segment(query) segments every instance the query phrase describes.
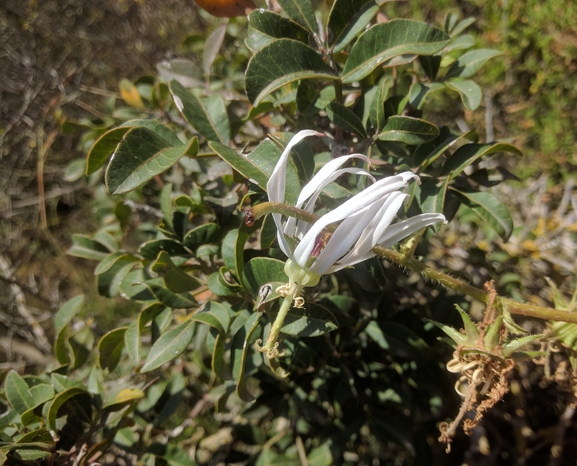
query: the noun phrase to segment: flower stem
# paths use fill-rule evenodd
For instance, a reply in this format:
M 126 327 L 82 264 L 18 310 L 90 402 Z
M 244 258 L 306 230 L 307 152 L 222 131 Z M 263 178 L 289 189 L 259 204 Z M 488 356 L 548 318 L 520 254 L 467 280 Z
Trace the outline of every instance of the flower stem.
M 262 352 L 266 354 L 267 359 L 272 359 L 282 355 L 278 349 L 279 343 L 278 341 L 279 335 L 285 319 L 292 306 L 293 302 L 300 292 L 302 287 L 294 283 L 284 291 L 284 297 L 281 306 L 268 335 L 265 345 L 261 347 L 257 347 L 258 351 Z
M 412 257 L 408 258 L 393 250 L 379 246 L 375 246 L 372 251 L 377 255 L 408 269 L 419 273 L 423 276 L 439 283 L 444 286 L 483 302 L 487 303 L 489 297 L 488 293 L 461 280 L 427 266 L 422 262 Z M 498 302 L 502 305 L 504 310 L 511 313 L 548 320 L 577 323 L 577 312 L 566 311 L 525 303 L 520 303 L 508 298 L 499 297 Z M 276 213 L 297 218 L 313 224 L 318 220 L 317 216 L 309 212 L 280 203 L 265 202 L 256 206 L 252 210 L 255 220 L 269 213 Z M 286 310 L 278 329 L 277 336 L 286 315 Z M 327 231 L 335 230 L 329 225 Z M 271 328 L 271 336 L 273 331 Z

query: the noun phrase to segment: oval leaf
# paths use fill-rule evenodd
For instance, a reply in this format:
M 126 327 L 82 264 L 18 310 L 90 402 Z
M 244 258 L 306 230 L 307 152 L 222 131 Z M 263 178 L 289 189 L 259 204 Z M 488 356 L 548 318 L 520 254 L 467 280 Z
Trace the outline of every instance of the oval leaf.
M 318 28 L 312 4 L 309 0 L 282 0 L 282 7 L 285 12 L 291 19 L 299 24 L 312 33 L 318 32 Z
M 521 155 L 521 152 L 515 146 L 504 143 L 491 143 L 487 144 L 467 144 L 462 146 L 454 152 L 454 153 L 444 164 L 441 172 L 441 176 L 446 176 L 450 174 L 450 179 L 454 178 L 458 175 L 468 166 L 472 164 L 478 159 L 484 156 L 501 152 L 509 152 L 517 155 Z
M 298 41 L 289 39 L 280 39 L 272 42 L 257 52 L 250 60 L 246 71 L 245 84 L 246 93 L 251 103 L 256 106 L 268 95 L 288 84 L 303 79 L 309 79 L 313 78 L 334 80 L 338 79 L 324 62 L 319 54 L 306 45 Z
M 124 346 L 124 338 L 127 328 L 128 327 L 121 327 L 108 332 L 101 338 L 98 344 L 98 364 L 103 369 L 108 369 L 110 372 L 114 370 L 118 364 L 120 360 Z
M 181 84 L 177 80 L 170 81 L 170 89 L 176 106 L 187 122 L 209 141 L 217 141 L 228 145 L 230 138 L 230 125 L 224 102 L 219 94 L 214 94 L 210 97 L 205 99 L 200 99 L 193 94 Z
M 131 191 L 143 185 L 155 176 L 165 171 L 174 165 L 185 154 L 192 150 L 195 152 L 198 148 L 198 141 L 197 137 L 190 139 L 187 143 L 177 147 L 170 147 L 165 140 L 146 128 L 138 127 L 128 131 L 114 153 L 106 171 L 106 185 L 110 194 L 118 194 Z
M 73 387 L 65 390 L 58 394 L 52 401 L 48 409 L 48 413 L 46 417 L 47 424 L 49 428 L 55 431 L 57 430 L 56 421 L 58 414 L 59 409 L 69 400 L 74 397 L 83 394 L 90 395 L 84 388 L 78 387 Z M 86 413 L 85 409 L 81 412 Z
M 332 34 L 332 44 L 333 53 L 337 53 L 346 47 L 365 27 L 377 13 L 382 5 L 389 0 L 336 0 L 333 4 L 329 17 L 328 27 Z
M 34 399 L 25 380 L 16 372 L 12 369 L 7 375 L 4 389 L 6 397 L 14 410 L 21 414 L 35 406 Z
M 261 286 L 270 282 L 277 282 L 288 283 L 288 277 L 284 271 L 285 262 L 275 259 L 262 257 L 258 257 L 250 260 L 246 265 L 244 269 L 244 282 L 248 290 L 253 297 L 257 297 Z
M 194 322 L 189 320 L 162 335 L 153 345 L 143 367 L 140 372 L 147 372 L 157 368 L 166 363 L 176 358 L 185 351 L 192 339 L 194 332 Z
M 451 188 L 461 202 L 471 209 L 495 231 L 504 241 L 508 240 L 513 230 L 513 221 L 506 206 L 490 193 L 459 190 Z
M 477 73 L 480 68 L 490 59 L 502 54 L 500 51 L 491 49 L 477 49 L 465 53 L 455 62 L 451 66 L 447 73 L 446 77 L 453 77 L 457 76 L 463 78 L 470 77 Z
M 336 102 L 332 102 L 325 109 L 328 117 L 335 125 L 347 131 L 355 134 L 363 138 L 366 138 L 366 132 L 361 120 L 355 113 L 344 105 Z
M 401 142 L 412 145 L 417 145 L 425 143 L 434 139 L 439 135 L 439 131 L 438 127 L 431 123 L 422 119 L 400 116 L 392 116 L 387 121 L 382 131 L 377 138 L 384 141 L 390 141 Z
M 477 109 L 481 102 L 482 98 L 482 90 L 474 81 L 468 80 L 462 80 L 452 79 L 444 83 L 446 87 L 459 93 L 462 101 L 465 108 L 472 111 Z
M 284 38 L 297 40 L 306 44 L 308 43 L 308 32 L 297 23 L 276 13 L 266 10 L 254 10 L 249 17 L 249 23 L 248 36 L 245 42 L 248 48 L 252 50 L 253 52 L 259 50 L 276 39 Z
M 386 65 L 391 59 L 404 55 L 432 55 L 442 50 L 450 41 L 450 37 L 439 29 L 422 22 L 401 19 L 382 24 L 375 25 L 360 37 L 353 47 L 343 70 L 342 79 L 343 83 L 350 83 L 361 80 L 379 66 Z
M 118 145 L 121 141 L 125 134 L 129 131 L 130 127 L 120 127 L 109 130 L 97 139 L 92 146 L 87 156 L 86 169 L 86 175 L 91 175 L 101 168 L 116 149 Z
M 305 308 L 292 308 L 287 315 L 280 332 L 289 335 L 304 337 L 316 337 L 337 329 L 339 324 L 333 314 L 324 307 L 317 304 L 307 304 Z

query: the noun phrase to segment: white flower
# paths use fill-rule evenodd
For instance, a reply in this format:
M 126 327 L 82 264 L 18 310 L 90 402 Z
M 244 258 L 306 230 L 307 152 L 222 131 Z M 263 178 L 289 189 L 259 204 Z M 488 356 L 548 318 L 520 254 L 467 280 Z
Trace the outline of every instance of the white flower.
M 388 247 L 398 242 L 424 227 L 445 221 L 445 217 L 439 213 L 423 214 L 392 224 L 407 195 L 400 191 L 413 179 L 420 183 L 419 177 L 411 172 L 404 172 L 397 175 L 381 179 L 351 198 L 335 209 L 327 213 L 312 225 L 292 217 L 284 222 L 281 214 L 273 214 L 276 225 L 279 245 L 289 259 L 285 268 L 292 282 L 301 286 L 313 286 L 317 284 L 321 276 L 361 262 L 373 256 L 372 249 L 377 245 Z M 373 178 L 367 171 L 357 168 L 339 168 L 347 161 L 354 158 L 369 162 L 366 156 L 359 154 L 351 154 L 334 159 L 324 165 L 302 190 L 298 198 L 296 207 L 312 213 L 317 199 L 324 187 L 344 173 L 353 173 Z M 286 180 L 286 166 L 291 149 L 304 138 L 310 136 L 322 136 L 324 134 L 309 130 L 304 130 L 295 135 L 284 150 L 267 184 L 269 201 L 284 203 Z M 322 235 L 327 226 L 340 222 L 325 244 Z M 290 245 L 298 241 L 296 246 Z

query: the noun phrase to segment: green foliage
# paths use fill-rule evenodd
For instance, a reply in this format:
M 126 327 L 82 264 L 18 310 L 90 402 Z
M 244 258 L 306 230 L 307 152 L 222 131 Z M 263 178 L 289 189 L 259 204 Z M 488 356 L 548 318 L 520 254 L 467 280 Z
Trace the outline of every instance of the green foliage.
M 177 61 L 159 68 L 159 76 L 120 84 L 123 103 L 111 102 L 111 119 L 99 125 L 89 124 L 84 139 L 90 143 L 85 171 L 93 180 L 103 178 L 109 193 L 98 204 L 102 227 L 93 235 L 75 235 L 69 255 L 97 261 L 95 272 L 99 294 L 138 304 L 139 313 L 119 321 L 105 333 L 75 318 L 84 306 L 80 297 L 67 302 L 54 317 L 56 365 L 37 377 L 24 378 L 12 371 L 5 378 L 6 411 L 1 419 L 0 463 L 48 458 L 54 464 L 88 464 L 107 451 L 122 452 L 144 465 L 243 462 L 247 464 L 318 464 L 369 463 L 373 458 L 419 464 L 430 456 L 436 423 L 452 405 L 447 395 L 448 378 L 433 360 L 438 352 L 434 337 L 421 322 L 426 313 L 441 320 L 449 301 L 423 304 L 412 298 L 404 276 L 371 260 L 330 277 L 305 297 L 305 308 L 292 308 L 283 326 L 283 351 L 276 362 L 290 371 L 289 379 L 278 379 L 254 346 L 266 335 L 279 308 L 279 286 L 288 281 L 269 219 L 245 224 L 243 206 L 265 202 L 267 181 L 292 135 L 304 127 L 334 135 L 331 144 L 303 142 L 293 148 L 287 170 L 286 199 L 293 204 L 312 174 L 330 160 L 330 152 L 361 151 L 371 158 L 375 180 L 407 169 L 419 174 L 424 184 L 413 187 L 404 212 L 441 212 L 451 220 L 462 204 L 505 241 L 512 233 L 512 221 L 506 207 L 474 176 L 480 162 L 499 152 L 519 153 L 507 143 L 480 143 L 475 131 L 461 132 L 453 122 L 433 118 L 454 102 L 431 99 L 438 90 L 461 99 L 464 111 L 477 109 L 482 91 L 471 79 L 497 51 L 475 48 L 462 33 L 471 22 L 450 15 L 442 28 L 405 18 L 371 25 L 384 1 L 336 1 L 320 26 L 313 7 L 309 0 L 284 1 L 284 15 L 261 10 L 219 26 L 206 38 L 202 67 Z M 319 213 L 336 207 L 365 186 L 348 173 L 323 191 Z M 401 305 L 394 287 L 405 297 Z

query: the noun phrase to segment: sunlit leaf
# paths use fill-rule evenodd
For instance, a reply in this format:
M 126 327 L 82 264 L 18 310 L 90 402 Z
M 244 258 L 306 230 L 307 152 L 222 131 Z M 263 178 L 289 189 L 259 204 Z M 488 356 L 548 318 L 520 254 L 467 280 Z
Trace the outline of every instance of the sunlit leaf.
M 400 116 L 391 116 L 387 121 L 381 132 L 378 135 L 379 140 L 400 142 L 412 145 L 417 145 L 425 143 L 435 138 L 439 135 L 439 129 L 433 124 L 424 120 L 416 118 Z
M 508 240 L 513 230 L 513 221 L 507 208 L 504 204 L 491 194 L 487 192 L 482 192 L 459 190 L 455 188 L 451 188 L 460 200 L 468 207 L 472 210 L 505 241 Z
M 316 19 L 312 4 L 311 4 L 310 0 L 283 0 L 282 5 L 283 10 L 292 20 L 298 23 L 310 32 L 314 33 L 318 32 L 318 28 Z
M 456 78 L 445 82 L 446 87 L 459 93 L 462 101 L 465 108 L 472 111 L 477 109 L 482 100 L 482 90 L 474 81 L 468 80 L 461 80 Z
M 285 38 L 297 40 L 307 44 L 308 42 L 308 32 L 297 23 L 289 19 L 274 12 L 266 10 L 254 10 L 249 17 L 249 26 L 247 39 L 245 41 L 247 46 L 254 52 L 262 48 L 277 39 Z
M 145 184 L 155 176 L 169 169 L 185 154 L 198 147 L 198 138 L 192 138 L 188 142 L 177 147 L 170 147 L 166 141 L 146 128 L 138 127 L 128 131 L 114 153 L 106 172 L 106 184 L 110 194 L 118 194 L 131 191 Z
M 343 70 L 342 79 L 344 83 L 350 83 L 361 80 L 379 66 L 386 66 L 388 62 L 396 57 L 407 55 L 432 55 L 442 50 L 450 41 L 450 37 L 440 30 L 425 23 L 409 20 L 400 19 L 373 26 L 358 39 L 351 51 Z
M 311 48 L 301 42 L 290 39 L 280 39 L 272 42 L 257 52 L 250 60 L 246 71 L 245 88 L 250 101 L 256 107 L 266 96 L 288 84 L 300 80 L 313 78 L 327 80 L 333 80 L 337 79 L 330 68 L 326 65 L 319 54 Z
M 194 334 L 194 322 L 188 320 L 177 327 L 163 334 L 153 345 L 140 372 L 147 372 L 157 368 L 166 363 L 176 358 L 183 353 L 190 343 Z

